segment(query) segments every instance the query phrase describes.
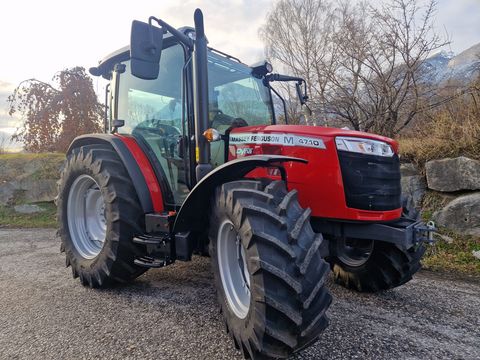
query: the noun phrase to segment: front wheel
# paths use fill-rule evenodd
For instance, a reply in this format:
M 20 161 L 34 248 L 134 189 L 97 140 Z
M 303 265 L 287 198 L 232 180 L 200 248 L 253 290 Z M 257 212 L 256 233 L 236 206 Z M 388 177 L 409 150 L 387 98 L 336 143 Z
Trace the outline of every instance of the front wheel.
M 335 243 L 335 250 L 336 256 L 329 259 L 333 270 L 335 282 L 348 288 L 362 292 L 375 292 L 394 288 L 404 284 L 413 278 L 412 277 L 421 267 L 420 261 L 425 251 L 425 246 L 421 244 L 414 246 L 407 250 L 402 250 L 395 245 L 387 242 L 350 238 L 348 239 L 336 239 Z M 403 212 L 402 216 L 414 219 L 418 219 L 420 213 L 408 204 L 406 197 L 403 201 Z
M 346 241 L 338 241 L 337 246 L 337 256 L 329 259 L 333 269 L 335 282 L 348 288 L 362 292 L 375 292 L 394 288 L 404 284 L 413 278 L 412 277 L 421 267 L 420 261 L 425 249 L 423 244 L 413 247 L 406 251 L 400 249 L 393 244 L 379 241 L 347 239 Z
M 209 246 L 218 298 L 227 328 L 236 345 L 246 357 L 257 359 L 283 358 L 313 343 L 328 323 L 326 312 L 331 302 L 331 297 L 325 285 L 325 280 L 329 272 L 328 264 L 321 258 L 319 249 L 323 241 L 321 234 L 314 234 L 309 222 L 310 210 L 301 208 L 296 197 L 296 191 L 287 192 L 283 182 L 275 181 L 265 186 L 259 181 L 244 180 L 227 183 L 217 189 L 210 221 Z

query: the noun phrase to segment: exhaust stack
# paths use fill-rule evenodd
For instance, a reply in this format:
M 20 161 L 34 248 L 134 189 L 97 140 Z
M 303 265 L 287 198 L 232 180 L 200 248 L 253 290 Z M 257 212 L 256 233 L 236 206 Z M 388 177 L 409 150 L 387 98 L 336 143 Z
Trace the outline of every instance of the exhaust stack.
M 195 9 L 194 18 L 196 37 L 194 44 L 193 69 L 193 78 L 195 129 L 196 151 L 196 158 L 197 162 L 196 171 L 196 177 L 198 183 L 205 175 L 211 171 L 212 167 L 210 163 L 210 144 L 203 135 L 204 131 L 208 129 L 208 81 L 207 58 L 207 42 L 204 29 L 203 15 L 200 9 Z

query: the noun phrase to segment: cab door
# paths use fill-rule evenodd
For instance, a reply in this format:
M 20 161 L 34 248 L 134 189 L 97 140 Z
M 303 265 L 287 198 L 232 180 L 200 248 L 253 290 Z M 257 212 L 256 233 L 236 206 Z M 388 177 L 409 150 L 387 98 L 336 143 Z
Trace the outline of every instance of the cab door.
M 130 60 L 124 61 L 116 65 L 114 105 L 114 118 L 125 120 L 125 125 L 119 129 L 119 133 L 130 134 L 135 137 L 138 143 L 148 149 L 152 164 L 156 169 L 159 180 L 168 190 L 164 197 L 168 204 L 174 207 L 182 203 L 189 191 L 188 187 L 189 163 L 186 120 L 185 101 L 182 80 L 182 76 L 185 56 L 184 49 L 177 43 L 163 49 L 160 62 L 160 70 L 158 78 L 154 80 L 143 80 L 131 75 L 130 66 Z

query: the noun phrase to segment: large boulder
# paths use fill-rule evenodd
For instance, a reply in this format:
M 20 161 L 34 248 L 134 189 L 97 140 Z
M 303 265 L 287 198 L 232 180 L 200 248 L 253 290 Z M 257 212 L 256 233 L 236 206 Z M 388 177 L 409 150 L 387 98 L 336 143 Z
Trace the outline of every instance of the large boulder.
M 440 160 L 434 160 L 427 162 L 425 166 L 428 188 L 438 191 L 445 192 L 451 192 L 465 190 L 480 190 L 480 161 L 467 158 L 462 156 L 463 157 L 452 158 L 448 158 Z
M 448 228 L 458 233 L 470 235 L 480 236 L 480 192 L 462 196 L 461 196 L 450 202 L 441 210 L 434 215 L 434 219 L 439 226 Z
M 410 163 L 401 165 L 401 181 L 402 195 L 406 197 L 412 201 L 412 203 L 416 209 L 420 209 L 423 198 L 426 192 L 426 188 L 427 188 L 425 179 L 420 173 L 415 165 Z
M 17 189 L 23 192 L 23 200 L 28 203 L 43 202 L 49 202 L 54 200 L 57 194 L 57 179 L 36 179 L 26 178 L 19 181 L 12 182 L 16 185 Z

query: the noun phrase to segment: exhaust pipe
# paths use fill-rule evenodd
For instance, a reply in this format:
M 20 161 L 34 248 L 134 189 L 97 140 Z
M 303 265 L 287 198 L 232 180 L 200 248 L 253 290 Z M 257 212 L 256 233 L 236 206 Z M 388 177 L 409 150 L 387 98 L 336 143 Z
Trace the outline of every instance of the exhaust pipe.
M 193 87 L 195 126 L 196 154 L 196 159 L 197 163 L 196 170 L 196 176 L 197 182 L 212 170 L 212 166 L 210 163 L 210 144 L 203 135 L 208 126 L 209 115 L 208 110 L 208 81 L 207 58 L 207 42 L 204 29 L 203 15 L 200 9 L 195 9 L 194 18 L 196 37 L 194 44 L 193 69 Z

